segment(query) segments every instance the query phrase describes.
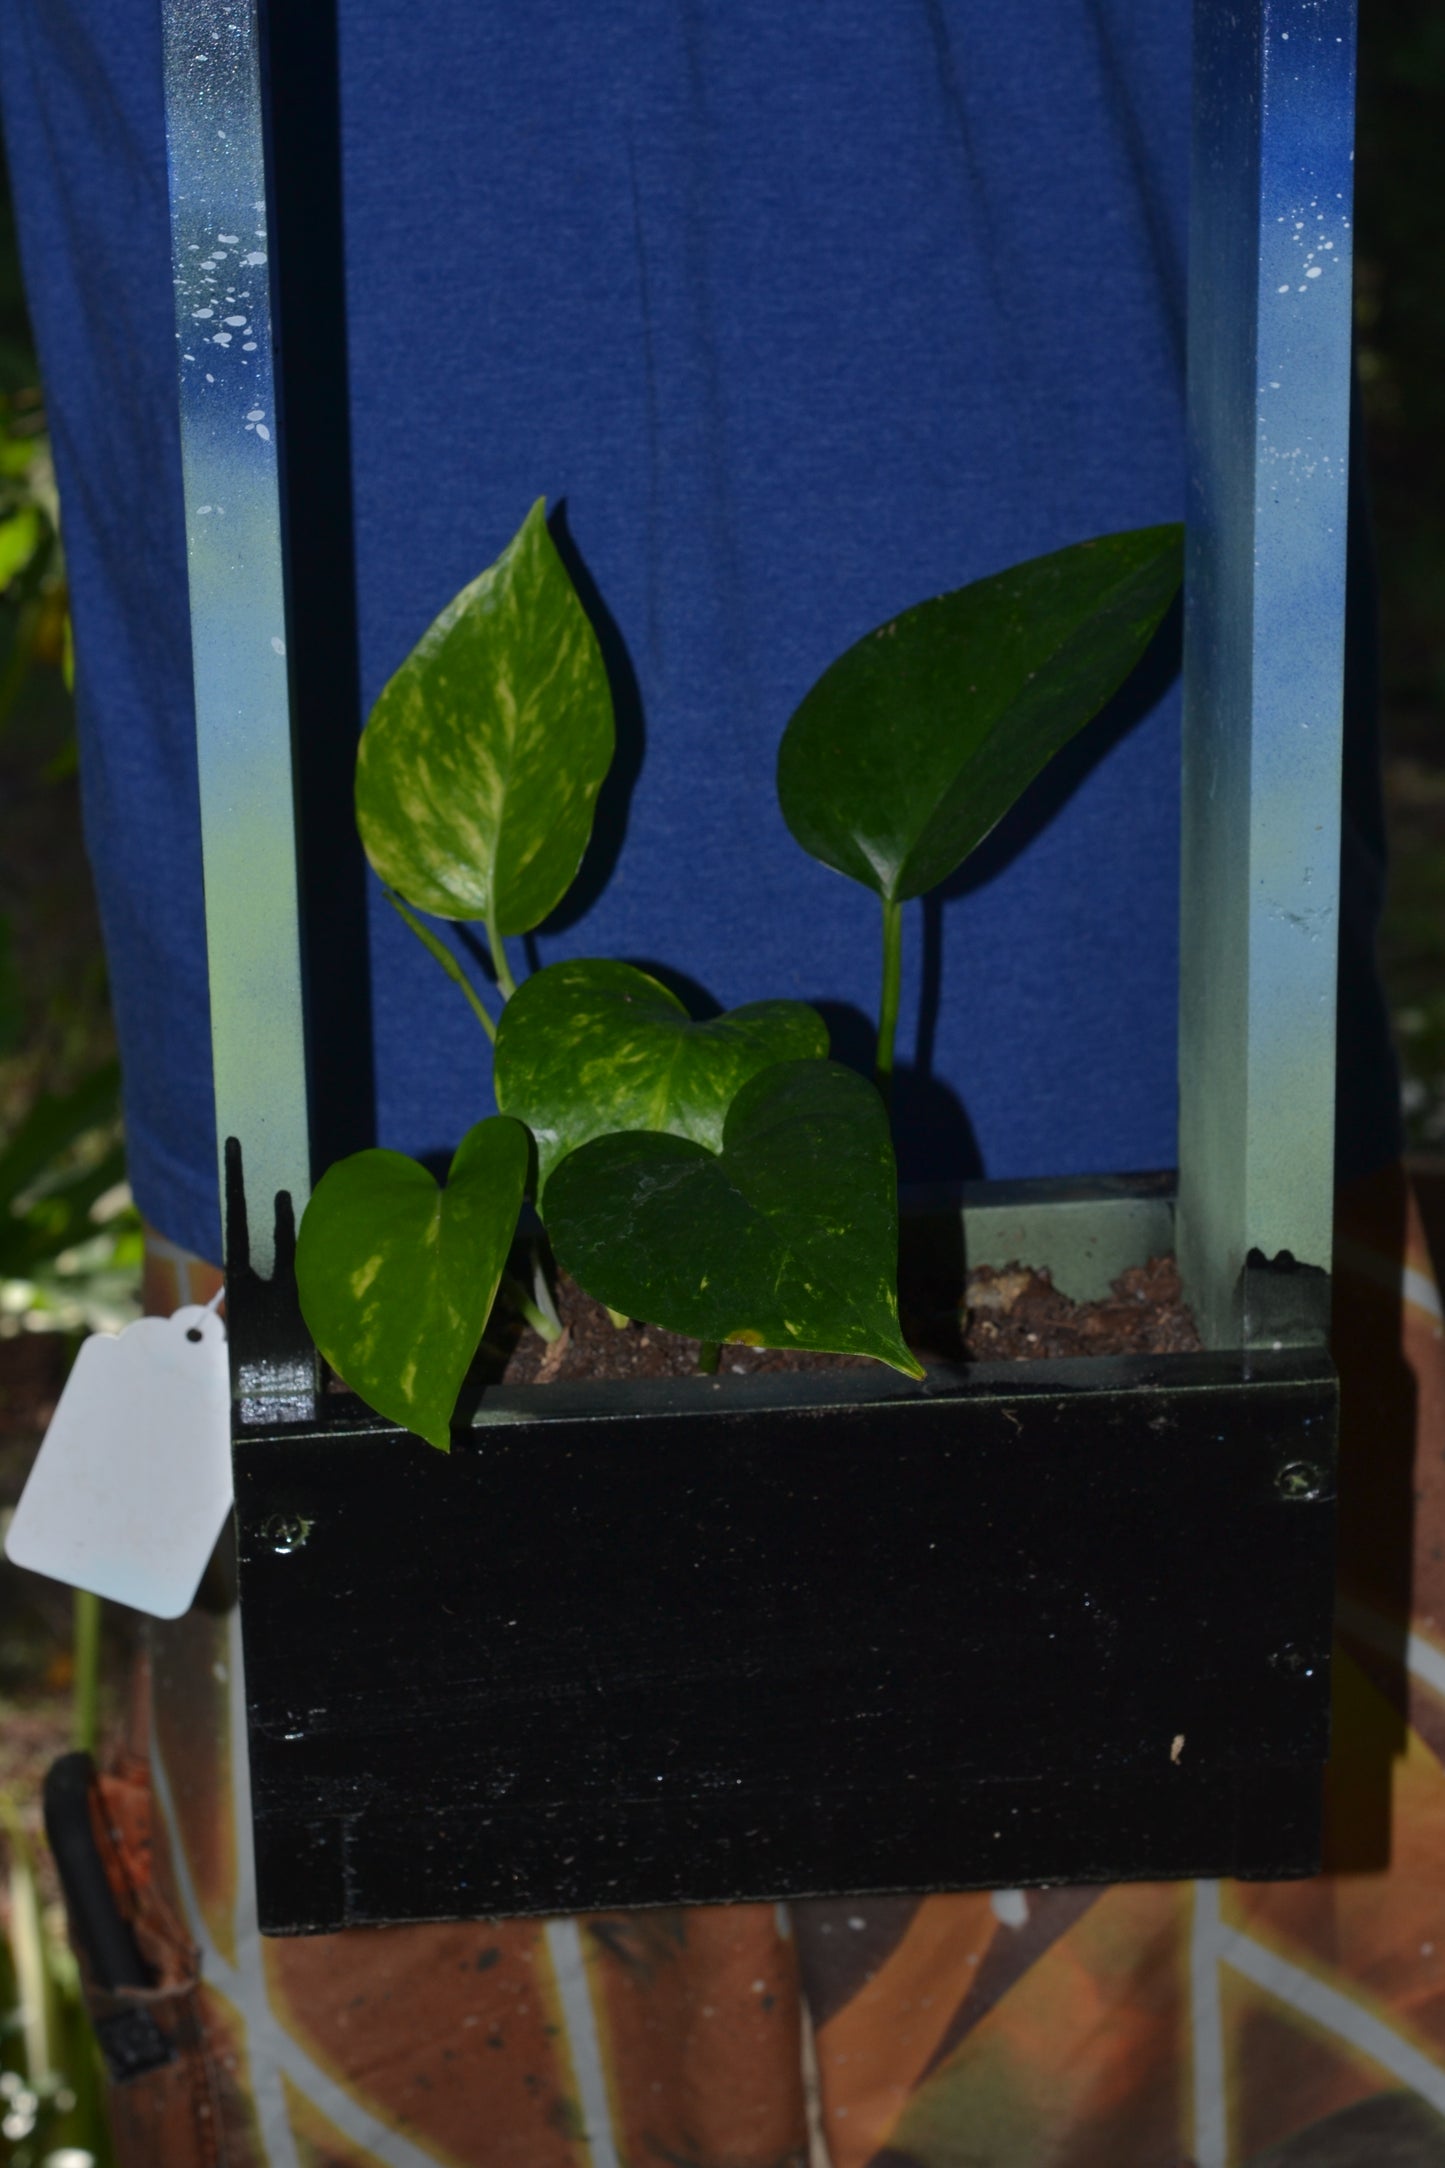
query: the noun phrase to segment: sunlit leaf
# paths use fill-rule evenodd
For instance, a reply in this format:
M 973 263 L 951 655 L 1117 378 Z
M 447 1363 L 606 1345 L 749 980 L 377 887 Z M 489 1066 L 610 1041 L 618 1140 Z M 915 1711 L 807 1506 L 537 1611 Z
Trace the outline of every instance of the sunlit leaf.
M 361 740 L 356 783 L 357 821 L 367 854 L 378 875 L 414 907 L 448 919 L 483 919 L 499 934 L 519 934 L 536 926 L 560 901 L 574 878 L 591 834 L 597 795 L 613 756 L 614 730 L 610 692 L 598 643 L 547 531 L 544 502 L 539 500 L 508 549 L 443 611 L 381 693 Z

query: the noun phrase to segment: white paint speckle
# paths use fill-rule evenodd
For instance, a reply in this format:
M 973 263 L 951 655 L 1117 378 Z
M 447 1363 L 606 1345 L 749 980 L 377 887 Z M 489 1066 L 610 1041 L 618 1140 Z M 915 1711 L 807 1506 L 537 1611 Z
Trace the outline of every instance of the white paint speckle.
M 286 648 L 284 640 L 276 636 L 272 636 L 270 643 L 273 652 L 279 656 L 284 657 L 286 653 Z
M 1001 1924 L 1017 1931 L 1027 1924 L 1029 1917 L 1029 1901 L 1025 1892 L 1019 1889 L 994 1891 L 991 1897 L 991 1909 Z
M 242 347 L 242 352 L 252 352 L 256 351 L 257 342 L 253 340 L 245 342 Z
M 1277 292 L 1281 294 L 1288 293 L 1290 289 L 1288 283 L 1277 286 Z
M 240 259 L 243 267 L 253 267 L 264 265 L 267 261 L 267 255 L 261 251 L 251 251 Z
M 257 406 L 247 411 L 245 419 L 251 423 L 265 419 L 265 411 L 263 407 Z
M 244 315 L 234 314 L 222 319 L 226 324 L 234 328 L 241 328 L 245 326 L 246 320 Z
M 214 508 L 209 504 L 198 506 L 197 511 L 198 516 L 204 516 L 210 514 Z
M 264 423 L 255 425 L 256 434 L 263 440 L 269 442 L 271 433 L 268 427 Z
M 1306 275 L 1307 279 L 1316 279 L 1322 276 L 1322 267 L 1317 266 L 1313 266 L 1307 270 Z
M 192 312 L 193 320 L 204 320 L 211 319 L 214 315 L 214 307 L 207 306 Z
M 223 348 L 228 348 L 232 340 L 232 334 L 227 331 L 220 331 L 213 335 L 211 342 Z
M 217 236 L 218 242 L 233 246 L 238 244 L 240 236 L 232 234 L 222 233 Z

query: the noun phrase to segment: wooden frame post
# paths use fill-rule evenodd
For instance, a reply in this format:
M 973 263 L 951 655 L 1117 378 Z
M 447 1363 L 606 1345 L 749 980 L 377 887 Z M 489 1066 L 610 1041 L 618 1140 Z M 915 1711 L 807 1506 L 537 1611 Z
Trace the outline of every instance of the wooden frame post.
M 1178 1249 L 1187 1290 L 1208 1345 L 1284 1345 L 1325 1336 L 1332 1215 L 1343 644 L 1350 375 L 1354 0 L 1202 0 L 1197 8 L 1189 311 L 1190 476 L 1183 762 Z
M 262 1274 L 272 1269 L 272 1199 L 287 1191 L 298 1215 L 308 1195 L 310 1174 L 291 710 L 288 681 L 260 36 L 256 0 L 164 0 L 166 110 L 180 389 L 180 411 L 217 1125 L 223 1201 L 225 1139 L 241 1140 L 252 1210 L 251 1256 Z

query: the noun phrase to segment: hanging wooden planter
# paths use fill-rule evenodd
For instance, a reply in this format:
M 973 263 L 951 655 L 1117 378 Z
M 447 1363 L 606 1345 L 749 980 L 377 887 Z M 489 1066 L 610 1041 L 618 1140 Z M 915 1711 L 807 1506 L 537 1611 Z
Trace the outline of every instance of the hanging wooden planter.
M 291 1277 L 292 1219 L 310 1179 L 277 465 L 220 431 L 183 371 L 182 406 L 219 1134 L 228 1140 L 228 1309 L 235 1379 L 236 1519 L 261 1926 L 277 1934 L 401 1920 L 844 1892 L 1169 1876 L 1305 1874 L 1317 1867 L 1329 1689 L 1336 1395 L 1327 1331 L 1348 370 L 1352 11 L 1347 0 L 1198 0 L 1190 308 L 1191 507 L 1187 612 L 1179 1178 L 975 1186 L 961 1200 L 968 1263 L 1027 1260 L 1084 1296 L 1161 1250 L 1177 1250 L 1205 1353 L 938 1369 L 920 1386 L 883 1371 L 488 1390 L 447 1458 L 318 1384 Z M 223 68 L 194 35 L 200 0 L 169 0 L 167 86 L 177 277 L 208 237 L 265 196 L 255 15 Z M 1334 239 L 1328 280 L 1298 283 L 1293 221 L 1303 203 Z M 263 296 L 247 326 L 258 405 L 269 407 L 271 346 Z

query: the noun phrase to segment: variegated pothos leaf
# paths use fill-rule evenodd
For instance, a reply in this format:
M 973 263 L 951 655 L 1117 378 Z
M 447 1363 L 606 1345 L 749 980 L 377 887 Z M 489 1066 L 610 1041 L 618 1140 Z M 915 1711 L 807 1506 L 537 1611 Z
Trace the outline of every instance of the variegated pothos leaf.
M 456 1151 L 444 1189 L 420 1163 L 392 1150 L 366 1150 L 334 1164 L 320 1180 L 305 1210 L 297 1242 L 296 1275 L 303 1317 L 324 1359 L 371 1407 L 446 1451 L 455 1400 L 484 1330 L 516 1228 L 530 1158 L 526 1130 L 510 1117 L 494 1116 L 472 1127 Z
M 599 1136 L 560 1162 L 548 1185 L 546 1221 L 556 1257 L 588 1293 L 615 1311 L 703 1340 L 871 1356 L 915 1378 L 924 1374 L 900 1335 L 896 1293 L 897 1249 L 896 1173 L 886 1112 L 872 1084 L 832 1061 L 776 1062 L 744 1083 L 728 1109 L 718 1152 L 683 1137 L 633 1132 Z
M 1027 562 L 906 610 L 854 644 L 832 663 L 793 714 L 780 745 L 776 779 L 781 809 L 793 836 L 815 857 L 896 902 L 919 896 L 943 881 L 996 825 L 1047 762 L 1099 711 L 1141 659 L 1180 583 L 1183 560 L 1183 528 L 1163 526 L 1108 535 Z
M 618 961 L 577 959 L 552 964 L 529 978 L 507 1004 L 499 1024 L 494 1062 L 494 1086 L 499 1107 L 527 1123 L 537 1144 L 539 1206 L 554 1168 L 567 1155 L 595 1136 L 624 1130 L 650 1130 L 688 1137 L 714 1151 L 721 1150 L 725 1113 L 741 1086 L 761 1069 L 777 1061 L 826 1058 L 829 1048 L 827 1029 L 817 1011 L 800 1001 L 776 1000 L 749 1004 L 704 1023 L 694 1022 L 676 996 L 649 975 Z
M 483 919 L 500 935 L 532 930 L 560 902 L 574 878 L 591 834 L 597 796 L 614 754 L 614 721 L 607 677 L 597 640 L 547 531 L 544 500 L 538 500 L 507 550 L 449 603 L 382 691 L 362 736 L 356 776 L 356 819 L 368 857 L 380 877 L 414 907 L 448 919 Z

